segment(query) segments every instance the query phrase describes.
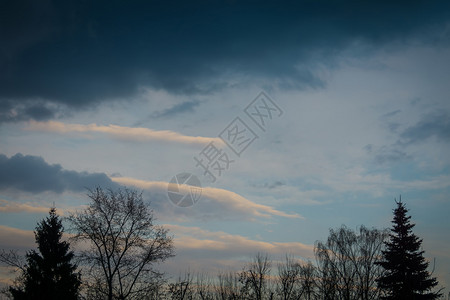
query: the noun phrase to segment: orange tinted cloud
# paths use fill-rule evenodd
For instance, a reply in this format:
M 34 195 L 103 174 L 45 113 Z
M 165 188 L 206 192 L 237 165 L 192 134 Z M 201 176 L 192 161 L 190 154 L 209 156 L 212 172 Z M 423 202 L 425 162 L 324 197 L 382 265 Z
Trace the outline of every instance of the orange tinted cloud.
M 228 190 L 210 187 L 202 187 L 202 199 L 198 200 L 208 203 L 208 205 L 216 206 L 217 210 L 220 211 L 224 209 L 247 216 L 253 219 L 257 217 L 269 218 L 273 216 L 277 216 L 289 218 L 303 218 L 302 216 L 296 213 L 287 213 L 276 209 L 270 206 L 256 203 L 238 194 Z M 111 180 L 117 183 L 130 186 L 134 186 L 142 189 L 151 190 L 157 190 L 165 194 L 169 183 L 158 181 L 148 181 L 124 177 L 112 177 Z M 190 185 L 180 185 L 179 188 L 181 192 L 189 193 Z
M 175 234 L 175 246 L 180 250 L 194 249 L 204 251 L 223 251 L 230 253 L 245 255 L 253 254 L 255 251 L 267 253 L 276 256 L 282 255 L 290 253 L 307 258 L 312 258 L 314 246 L 305 244 L 298 242 L 273 242 L 256 240 L 240 235 L 235 235 L 220 231 L 216 232 L 210 231 L 197 227 L 190 227 L 168 224 L 170 225 L 163 225 Z
M 24 230 L 10 227 L 6 226 L 0 225 L 0 248 L 19 249 L 29 249 L 35 247 L 34 240 L 34 235 L 33 231 L 29 230 Z
M 0 200 L 0 212 L 8 213 L 15 212 L 19 212 L 40 213 L 45 213 L 49 211 L 51 207 L 38 206 L 34 206 L 30 204 L 24 203 L 17 203 L 1 199 Z
M 213 141 L 218 145 L 224 144 L 220 138 L 213 138 L 197 136 L 189 136 L 180 134 L 180 133 L 168 130 L 153 130 L 148 128 L 136 127 L 128 127 L 110 124 L 106 126 L 98 125 L 94 123 L 85 125 L 83 124 L 70 124 L 54 121 L 40 122 L 34 121 L 30 121 L 27 130 L 36 131 L 53 132 L 62 134 L 71 133 L 81 133 L 85 134 L 94 133 L 101 133 L 106 134 L 118 139 L 129 141 L 145 142 L 148 141 L 161 141 L 188 144 L 198 144 L 205 145 Z

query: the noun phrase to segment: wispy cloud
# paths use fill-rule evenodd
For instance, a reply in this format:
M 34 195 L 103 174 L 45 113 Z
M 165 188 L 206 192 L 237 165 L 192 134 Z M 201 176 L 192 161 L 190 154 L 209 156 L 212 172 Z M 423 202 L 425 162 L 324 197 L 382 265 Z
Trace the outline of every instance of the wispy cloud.
M 51 204 L 47 205 L 42 205 L 35 203 L 28 202 L 24 203 L 19 203 L 17 202 L 0 199 L 0 213 L 48 213 L 51 207 Z M 58 204 L 56 208 L 56 213 L 61 216 L 63 216 L 69 212 L 73 212 L 80 208 L 80 206 L 76 207 L 70 206 L 61 207 Z
M 403 161 L 410 159 L 412 157 L 406 153 L 406 152 L 396 145 L 385 146 L 377 147 L 371 144 L 369 144 L 364 147 L 364 149 L 369 155 L 373 155 L 374 159 L 376 163 L 381 164 L 391 163 Z
M 194 108 L 198 106 L 200 103 L 200 101 L 187 101 L 180 103 L 162 111 L 155 112 L 152 116 L 156 118 L 169 117 L 182 113 L 195 111 L 194 110 Z
M 446 142 L 450 142 L 450 113 L 445 111 L 440 112 L 426 115 L 416 124 L 407 128 L 402 132 L 400 136 L 401 140 L 398 142 L 401 144 L 410 144 L 423 141 L 429 138 L 434 136 L 438 140 Z
M 185 250 L 192 250 L 196 249 L 200 250 L 217 251 L 225 252 L 234 255 L 238 254 L 243 255 L 253 254 L 255 250 L 275 255 L 282 255 L 288 253 L 294 253 L 297 255 L 305 257 L 312 257 L 313 253 L 313 245 L 309 245 L 298 242 L 270 242 L 252 239 L 241 235 L 235 235 L 220 231 L 210 231 L 197 227 L 191 227 L 176 225 L 163 225 L 176 235 L 176 247 Z
M 35 247 L 34 240 L 34 234 L 32 230 L 24 230 L 6 226 L 0 224 L 0 248 L 5 249 L 29 249 Z
M 18 203 L 0 199 L 0 212 L 5 213 L 15 213 L 19 212 L 38 213 L 44 213 L 48 212 L 50 208 L 49 207 L 41 206 L 37 206 L 26 203 Z M 60 212 L 59 208 L 57 212 Z
M 257 252 L 266 253 L 275 261 L 282 258 L 286 254 L 293 255 L 304 260 L 313 260 L 314 256 L 313 251 L 314 246 L 297 242 L 272 242 L 254 239 L 243 235 L 229 233 L 221 231 L 210 231 L 203 228 L 166 224 L 165 227 L 169 229 L 171 234 L 174 234 L 174 244 L 177 250 L 177 256 L 173 259 L 167 262 L 163 267 L 173 274 L 180 273 L 189 269 L 194 272 L 207 272 L 211 274 L 226 271 L 239 271 Z
M 36 131 L 51 132 L 63 134 L 70 133 L 80 133 L 84 134 L 95 133 L 99 133 L 106 134 L 114 138 L 126 141 L 144 142 L 153 141 L 161 141 L 188 144 L 198 144 L 205 145 L 213 141 L 218 145 L 224 144 L 220 138 L 213 138 L 197 136 L 189 136 L 168 130 L 153 130 L 148 128 L 136 127 L 128 127 L 110 124 L 106 126 L 94 124 L 68 124 L 55 121 L 41 122 L 31 121 L 26 129 L 32 131 Z
M 254 220 L 257 218 L 269 218 L 275 216 L 290 218 L 304 218 L 296 213 L 287 213 L 276 209 L 267 205 L 258 204 L 238 194 L 228 190 L 210 187 L 202 187 L 202 198 L 199 203 L 195 205 L 195 210 L 184 209 L 181 211 L 175 210 L 180 213 L 195 213 L 202 214 L 208 218 L 217 218 L 221 219 L 227 216 L 233 217 L 241 217 L 245 219 Z M 121 177 L 110 178 L 115 182 L 123 185 L 132 186 L 159 193 L 160 195 L 167 193 L 168 182 L 148 181 L 131 178 Z M 180 191 L 188 193 L 190 186 L 186 185 L 180 185 Z M 174 212 L 174 207 L 170 205 L 170 210 Z M 168 203 L 169 199 L 165 199 L 163 203 Z

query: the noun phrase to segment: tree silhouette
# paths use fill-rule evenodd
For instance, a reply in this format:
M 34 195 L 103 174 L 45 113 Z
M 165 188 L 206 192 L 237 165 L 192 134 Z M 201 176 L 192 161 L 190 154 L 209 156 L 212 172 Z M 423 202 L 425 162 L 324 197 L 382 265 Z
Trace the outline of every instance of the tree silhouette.
M 74 240 L 87 242 L 88 249 L 81 253 L 81 257 L 91 266 L 86 274 L 90 279 L 86 284 L 89 295 L 105 299 L 143 299 L 155 291 L 155 286 L 158 286 L 162 274 L 155 269 L 153 265 L 164 261 L 174 255 L 172 237 L 168 236 L 168 230 L 160 226 L 154 224 L 154 216 L 149 204 L 144 202 L 141 194 L 134 190 L 120 189 L 116 191 L 99 188 L 89 192 L 88 196 L 92 201 L 86 209 L 68 217 L 74 231 Z
M 270 290 L 268 280 L 270 276 L 271 267 L 272 263 L 267 254 L 264 255 L 259 252 L 254 258 L 252 262 L 247 265 L 239 274 L 240 278 L 239 280 L 243 286 L 242 291 L 244 295 L 248 296 L 248 298 L 257 300 L 268 299 L 272 299 L 273 295 L 273 291 Z
M 361 226 L 357 232 L 343 225 L 336 229 L 330 229 L 330 233 L 326 242 L 317 242 L 314 249 L 316 258 L 319 276 L 321 279 L 319 282 L 319 289 L 324 299 L 342 299 L 346 300 L 357 299 L 366 300 L 379 299 L 380 295 L 380 290 L 376 288 L 376 280 L 380 277 L 382 270 L 381 266 L 374 265 L 376 261 L 381 254 L 381 250 L 384 242 L 387 236 L 386 230 L 371 229 Z
M 410 300 L 421 299 L 436 299 L 440 297 L 440 293 L 432 292 L 432 288 L 438 284 L 436 278 L 431 277 L 430 273 L 427 271 L 428 263 L 423 256 L 424 252 L 421 249 L 422 239 L 420 239 L 412 232 L 412 228 L 416 225 L 410 223 L 410 216 L 406 216 L 408 211 L 405 206 L 401 201 L 396 202 L 398 208 L 394 209 L 393 228 L 391 229 L 390 240 L 386 242 L 386 250 L 382 251 L 382 260 L 376 263 L 386 269 L 384 275 L 378 279 L 378 286 L 388 293 L 383 299 L 406 299 Z
M 55 208 L 51 208 L 49 212 L 49 217 L 43 220 L 37 225 L 35 233 L 35 239 L 38 246 L 38 252 L 32 250 L 26 254 L 26 264 L 23 269 L 22 280 L 22 284 L 17 287 L 11 287 L 10 292 L 14 299 L 62 299 L 69 300 L 78 298 L 81 281 L 79 275 L 76 271 L 77 266 L 71 262 L 74 256 L 73 252 L 69 250 L 69 243 L 61 240 L 64 229 L 61 220 L 57 214 Z

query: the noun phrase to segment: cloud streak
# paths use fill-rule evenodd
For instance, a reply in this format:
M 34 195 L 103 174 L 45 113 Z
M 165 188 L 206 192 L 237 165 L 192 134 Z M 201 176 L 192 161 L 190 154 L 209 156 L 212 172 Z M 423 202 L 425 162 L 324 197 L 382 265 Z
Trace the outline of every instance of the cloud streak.
M 160 200 L 153 204 L 158 205 L 168 213 L 174 213 L 180 216 L 199 216 L 205 219 L 237 219 L 241 218 L 247 220 L 255 220 L 258 218 L 270 218 L 274 216 L 289 218 L 304 218 L 297 213 L 287 213 L 276 209 L 270 206 L 255 203 L 238 194 L 228 190 L 210 187 L 202 187 L 202 197 L 196 205 L 194 210 L 183 208 L 177 208 L 170 204 L 166 194 L 168 185 L 168 182 L 152 181 L 148 181 L 131 178 L 121 177 L 115 177 L 111 180 L 119 184 L 130 186 L 134 186 L 158 194 L 156 198 Z M 179 185 L 180 191 L 187 193 L 191 187 L 187 185 Z
M 82 124 L 68 124 L 55 121 L 41 122 L 31 121 L 26 129 L 32 131 L 50 132 L 62 134 L 77 133 L 82 134 L 101 133 L 120 140 L 127 141 L 141 142 L 158 141 L 188 144 L 196 144 L 205 145 L 212 141 L 218 145 L 222 145 L 223 141 L 219 138 L 213 138 L 197 136 L 189 136 L 168 130 L 162 130 L 158 131 L 147 128 L 137 127 L 126 127 L 112 124 L 105 126 L 94 124 L 90 124 L 86 125 Z
M 38 213 L 45 213 L 49 212 L 50 208 L 48 207 L 31 205 L 27 203 L 18 203 L 0 199 L 0 212 L 5 213 L 15 213 L 19 212 Z M 61 213 L 60 209 L 58 209 L 58 213 Z
M 173 275 L 190 269 L 193 272 L 209 273 L 211 275 L 226 271 L 240 271 L 246 262 L 250 261 L 257 252 L 266 253 L 275 261 L 281 259 L 287 254 L 292 255 L 305 261 L 314 259 L 313 250 L 315 246 L 296 242 L 272 242 L 254 239 L 238 234 L 231 234 L 221 231 L 210 231 L 203 228 L 166 224 L 165 227 L 169 229 L 171 234 L 174 234 L 174 244 L 177 250 L 177 254 L 175 258 L 166 262 L 163 268 Z
M 32 230 L 24 230 L 6 226 L 0 224 L 0 249 L 16 249 L 27 250 L 35 247 L 34 240 L 34 234 Z
M 187 101 L 175 105 L 170 108 L 166 109 L 162 111 L 156 112 L 153 115 L 153 117 L 158 118 L 171 117 L 175 115 L 187 112 L 193 112 L 194 110 L 200 103 L 199 101 Z
M 163 225 L 172 231 L 177 237 L 176 242 L 176 247 L 185 250 L 196 250 L 217 251 L 225 253 L 229 255 L 243 255 L 253 254 L 255 250 L 275 255 L 281 255 L 289 253 L 294 253 L 303 257 L 312 258 L 314 246 L 296 242 L 269 242 L 251 239 L 241 235 L 234 235 L 222 231 L 216 232 L 210 231 L 197 227 L 191 227 L 176 225 Z
M 420 142 L 432 137 L 435 137 L 437 140 L 445 142 L 450 142 L 450 113 L 446 111 L 442 111 L 438 113 L 429 114 L 425 116 L 416 124 L 405 129 L 400 135 L 401 140 L 398 142 L 401 144 L 411 144 Z

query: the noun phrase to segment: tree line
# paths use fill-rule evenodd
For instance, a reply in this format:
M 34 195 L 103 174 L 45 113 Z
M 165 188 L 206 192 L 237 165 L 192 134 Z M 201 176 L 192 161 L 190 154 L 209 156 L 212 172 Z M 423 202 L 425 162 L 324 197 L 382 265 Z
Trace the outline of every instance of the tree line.
M 174 280 L 169 280 L 156 266 L 175 255 L 173 241 L 167 229 L 156 224 L 152 209 L 143 199 L 141 193 L 130 189 L 108 190 L 98 188 L 87 193 L 91 203 L 83 210 L 67 216 L 69 239 L 63 239 L 64 228 L 55 208 L 51 208 L 48 217 L 38 223 L 35 232 L 36 250 L 28 251 L 24 258 L 15 251 L 0 251 L 0 262 L 13 267 L 19 274 L 12 285 L 2 292 L 12 299 L 177 299 L 225 300 L 240 299 L 282 299 L 361 300 L 380 299 L 438 299 L 442 294 L 434 289 L 439 284 L 428 270 L 429 264 L 424 257 L 424 252 L 421 248 L 422 240 L 412 232 L 413 226 L 404 203 L 397 200 L 391 230 L 362 227 L 353 230 L 345 226 L 330 230 L 327 240 L 315 242 L 314 261 L 301 260 L 287 254 L 282 261 L 273 262 L 267 254 L 259 253 L 238 272 L 222 272 L 215 276 L 200 273 L 194 274 L 188 272 Z M 77 245 L 77 251 L 70 250 L 71 244 Z

